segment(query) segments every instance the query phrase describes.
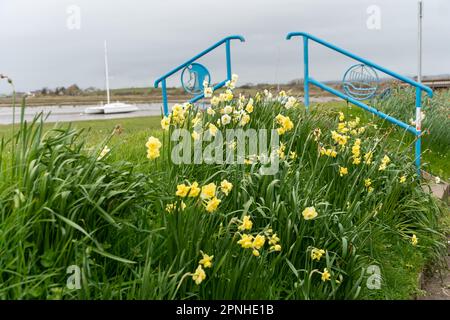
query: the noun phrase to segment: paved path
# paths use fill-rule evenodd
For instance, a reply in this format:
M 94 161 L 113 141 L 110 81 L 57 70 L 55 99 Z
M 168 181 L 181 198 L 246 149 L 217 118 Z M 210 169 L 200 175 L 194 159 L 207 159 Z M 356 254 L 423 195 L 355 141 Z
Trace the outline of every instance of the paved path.
M 450 300 L 450 250 L 448 255 L 446 257 L 446 268 L 442 270 L 433 270 L 430 275 L 425 275 L 422 281 L 422 288 L 425 292 L 425 295 L 417 298 L 419 300 Z
M 450 300 L 450 238 L 448 238 L 447 253 L 445 260 L 446 264 L 442 270 L 435 270 L 432 265 L 433 270 L 430 271 L 429 274 L 425 274 L 421 280 L 421 286 L 425 294 L 424 296 L 417 297 L 418 300 Z M 424 186 L 424 190 L 431 192 L 436 197 L 442 200 L 448 204 L 449 199 L 450 187 L 448 183 L 442 181 L 439 183 L 435 182 L 436 177 L 433 176 L 426 172 L 422 171 L 424 179 L 428 180 L 428 186 Z

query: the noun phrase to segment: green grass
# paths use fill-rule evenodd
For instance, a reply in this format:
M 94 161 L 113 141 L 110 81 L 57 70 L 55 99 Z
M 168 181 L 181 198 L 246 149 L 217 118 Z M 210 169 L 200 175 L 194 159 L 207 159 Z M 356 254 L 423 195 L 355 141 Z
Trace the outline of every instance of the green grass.
M 357 117 L 361 118 L 363 122 L 375 122 L 379 127 L 381 132 L 386 132 L 386 130 L 393 130 L 393 132 L 389 137 L 389 147 L 394 150 L 400 148 L 402 151 L 409 152 L 414 156 L 414 137 L 388 122 L 382 120 L 362 109 L 346 102 L 329 102 L 321 104 L 314 104 L 311 110 L 330 112 L 334 112 L 341 111 L 349 117 Z M 438 138 L 433 140 L 434 130 L 422 137 L 422 163 L 423 169 L 442 179 L 450 181 L 450 133 L 443 133 L 437 132 Z M 431 105 L 429 113 L 426 108 L 428 115 L 438 113 L 437 119 L 434 115 L 431 121 L 442 121 L 447 122 L 446 117 L 449 116 L 445 113 L 439 113 Z M 450 93 L 444 92 L 437 95 L 437 99 L 442 100 Z M 409 105 L 406 106 L 410 112 L 414 107 L 409 100 Z M 425 130 L 431 126 L 430 121 L 424 123 Z M 393 114 L 408 123 L 410 122 L 404 117 L 400 117 L 399 114 Z M 443 132 L 444 126 L 437 128 Z M 395 96 L 390 99 L 396 100 Z M 450 128 L 448 124 L 445 129 Z M 403 93 L 396 93 L 400 95 Z M 412 94 L 406 93 L 410 96 Z M 395 101 L 390 103 L 394 104 Z
M 286 147 L 285 154 L 295 150 L 298 158 L 281 160 L 279 172 L 268 177 L 258 173 L 259 164 L 247 165 L 232 164 L 228 165 L 176 165 L 170 160 L 171 144 L 168 137 L 176 126 L 172 125 L 169 132 L 160 130 L 159 117 L 74 123 L 71 127 L 43 124 L 39 118 L 31 124 L 21 123 L 12 141 L 1 143 L 0 177 L 0 298 L 7 299 L 341 299 L 408 299 L 417 292 L 417 273 L 430 261 L 438 261 L 446 248 L 445 230 L 441 221 L 446 212 L 432 196 L 424 192 L 415 176 L 415 167 L 408 149 L 391 150 L 397 133 L 373 128 L 374 123 L 361 123 L 367 130 L 357 136 L 349 136 L 346 146 L 337 148 L 330 132 L 337 127 L 337 110 L 342 110 L 342 105 L 325 105 L 329 110 L 306 113 L 300 106 L 286 110 L 282 103 L 255 96 L 254 110 L 246 128 L 278 128 L 275 118 L 279 113 L 292 119 L 294 127 L 280 138 Z M 199 197 L 176 197 L 177 184 L 198 182 L 201 187 L 212 182 L 219 185 L 224 178 L 234 184 L 229 196 L 217 190 L 221 202 L 216 211 L 208 213 Z M 270 229 L 279 236 L 282 250 L 274 253 L 267 243 L 259 250 L 259 258 L 237 243 L 243 233 L 270 236 Z M 80 266 L 83 275 L 81 291 L 66 289 L 66 268 L 71 265 Z M 201 251 L 214 256 L 212 268 L 205 268 L 206 278 L 200 285 L 194 283 L 192 276 L 202 257 Z M 363 153 L 374 150 L 373 163 L 352 165 L 352 147 L 359 136 Z M 145 144 L 149 136 L 159 137 L 163 144 L 160 157 L 155 160 L 147 160 Z M 366 271 L 370 265 L 380 266 L 383 282 L 380 290 L 369 290 L 366 286 L 369 276 Z M 192 122 L 198 110 L 187 111 L 182 127 L 192 130 Z M 202 127 L 217 122 L 222 102 L 214 116 L 203 114 Z M 315 207 L 319 217 L 306 221 L 301 212 L 307 207 Z M 311 247 L 323 248 L 326 252 L 319 261 L 311 261 Z M 334 148 L 338 151 L 336 158 L 320 156 L 319 147 Z M 249 216 L 253 223 L 251 231 L 238 230 L 244 216 Z M 391 161 L 386 170 L 378 170 L 384 155 L 389 155 Z M 106 143 L 111 149 L 109 155 L 99 160 L 98 155 Z M 331 274 L 331 281 L 321 281 L 321 273 L 326 267 Z M 11 127 L 2 127 L 3 137 L 10 139 Z M 179 208 L 170 213 L 164 209 L 173 202 Z M 416 247 L 411 244 L 411 236 L 416 234 L 420 241 Z M 349 168 L 349 174 L 339 175 L 339 166 Z M 367 178 L 371 178 L 373 191 L 364 186 Z M 346 111 L 346 121 L 353 120 L 352 109 Z M 315 140 L 315 128 L 322 128 L 321 137 Z M 119 123 L 123 132 L 112 131 Z M 181 201 L 185 201 L 186 209 L 180 210 Z M 398 178 L 407 176 L 404 184 Z M 230 103 L 237 109 L 237 100 Z
M 160 116 L 154 116 L 152 117 L 130 118 L 107 120 L 97 120 L 74 122 L 72 127 L 80 129 L 89 130 L 89 136 L 87 139 L 87 145 L 95 145 L 102 142 L 112 131 L 116 125 L 120 125 L 124 129 L 122 135 L 114 136 L 112 140 L 112 145 L 124 146 L 119 141 L 125 141 L 130 143 L 121 151 L 119 156 L 115 153 L 115 159 L 138 160 L 139 156 L 133 156 L 134 154 L 139 155 L 142 149 L 139 145 L 146 136 L 155 135 L 160 136 Z M 426 135 L 423 139 L 423 148 L 422 161 L 425 170 L 448 181 L 450 177 L 450 148 L 442 148 L 429 143 L 428 140 L 430 136 Z M 341 111 L 351 117 L 360 117 L 364 122 L 377 121 L 377 118 L 369 113 L 355 106 L 342 102 L 326 102 L 328 103 L 315 104 L 310 108 L 316 112 L 323 112 L 327 113 Z M 413 137 L 408 134 L 405 135 L 397 129 L 394 135 L 389 136 L 391 148 L 397 148 L 400 141 L 403 150 L 407 150 L 414 155 L 413 141 Z M 0 125 L 0 136 L 6 136 L 12 132 L 12 125 Z M 386 129 L 395 129 L 394 125 L 383 123 L 380 119 L 377 124 Z M 54 124 L 44 124 L 45 130 L 52 128 Z M 133 152 L 127 148 L 129 147 L 133 148 Z

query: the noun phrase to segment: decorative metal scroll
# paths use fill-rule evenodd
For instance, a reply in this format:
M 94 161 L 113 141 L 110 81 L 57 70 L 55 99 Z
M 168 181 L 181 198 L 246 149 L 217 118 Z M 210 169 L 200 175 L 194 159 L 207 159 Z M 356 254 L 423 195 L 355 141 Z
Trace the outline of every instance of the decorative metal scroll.
M 376 93 L 378 89 L 379 85 L 379 78 L 377 73 L 374 68 L 371 67 L 364 64 L 357 64 L 349 68 L 346 72 L 343 79 L 343 88 L 346 94 L 351 97 L 357 100 L 364 100 L 372 98 Z
M 207 68 L 201 64 L 197 63 L 192 63 L 184 68 L 181 75 L 181 82 L 183 87 L 186 92 L 194 95 L 202 93 L 204 88 L 204 82 L 206 81 L 209 87 L 211 79 L 210 74 Z
M 387 88 L 384 90 L 378 95 L 378 99 L 384 100 L 385 99 L 389 98 L 391 94 L 392 91 L 391 88 Z

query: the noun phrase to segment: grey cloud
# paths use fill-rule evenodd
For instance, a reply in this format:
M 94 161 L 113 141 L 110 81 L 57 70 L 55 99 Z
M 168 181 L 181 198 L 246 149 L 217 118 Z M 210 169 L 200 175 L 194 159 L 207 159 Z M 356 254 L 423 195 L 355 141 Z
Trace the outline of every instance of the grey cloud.
M 0 5 L 0 38 L 2 45 L 0 56 L 0 71 L 11 76 L 21 91 L 76 83 L 83 87 L 92 86 L 103 87 L 103 40 L 108 39 L 111 80 L 112 87 L 133 86 L 151 86 L 155 78 L 226 35 L 241 34 L 247 38 L 245 45 L 237 42 L 232 45 L 234 71 L 239 74 L 241 83 L 252 82 L 285 82 L 302 76 L 300 40 L 285 41 L 285 35 L 290 31 L 307 31 L 404 74 L 416 74 L 416 0 L 245 0 L 212 1 L 208 0 L 187 1 L 183 0 L 111 0 L 1 0 Z M 450 0 L 425 0 L 424 41 L 424 74 L 450 73 Z M 325 49 L 312 46 L 312 74 L 321 79 L 337 79 L 352 62 Z M 367 15 L 366 10 L 369 5 L 377 5 L 381 8 L 382 27 L 380 31 L 368 30 L 366 26 Z M 204 60 L 217 80 L 225 73 L 223 49 Z M 68 30 L 66 24 L 68 5 L 78 5 L 81 9 L 81 31 Z M 178 78 L 174 78 L 169 84 L 178 85 Z M 5 84 L 0 84 L 0 92 L 7 90 Z

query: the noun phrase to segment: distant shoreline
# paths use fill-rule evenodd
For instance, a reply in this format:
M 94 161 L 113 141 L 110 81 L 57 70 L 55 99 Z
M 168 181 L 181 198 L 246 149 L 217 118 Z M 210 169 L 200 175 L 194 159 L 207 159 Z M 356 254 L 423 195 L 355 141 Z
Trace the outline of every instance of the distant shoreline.
M 37 106 L 69 106 L 92 105 L 98 105 L 106 102 L 106 92 L 102 90 L 98 90 L 93 92 L 80 91 L 78 94 L 72 95 L 43 94 L 38 91 L 32 92 L 32 96 L 27 97 L 27 106 L 33 107 Z M 161 89 L 149 88 L 123 88 L 121 89 L 115 89 L 111 90 L 111 101 L 119 101 L 132 104 L 162 103 L 162 96 Z M 252 96 L 259 92 L 267 89 L 274 93 L 283 90 L 290 95 L 299 97 L 303 96 L 303 86 L 300 84 L 292 84 L 278 85 L 262 84 L 253 86 L 247 85 L 240 87 L 235 90 L 236 95 L 242 94 L 248 96 Z M 182 88 L 167 88 L 168 101 L 174 103 L 181 103 L 189 100 L 192 96 L 185 93 Z M 10 107 L 12 102 L 12 97 L 0 97 L 0 107 Z M 321 92 L 317 89 L 312 87 L 311 92 L 312 96 L 329 96 L 327 93 Z M 16 102 L 18 106 L 24 93 L 17 95 Z M 225 89 L 219 89 L 218 92 L 221 92 Z

